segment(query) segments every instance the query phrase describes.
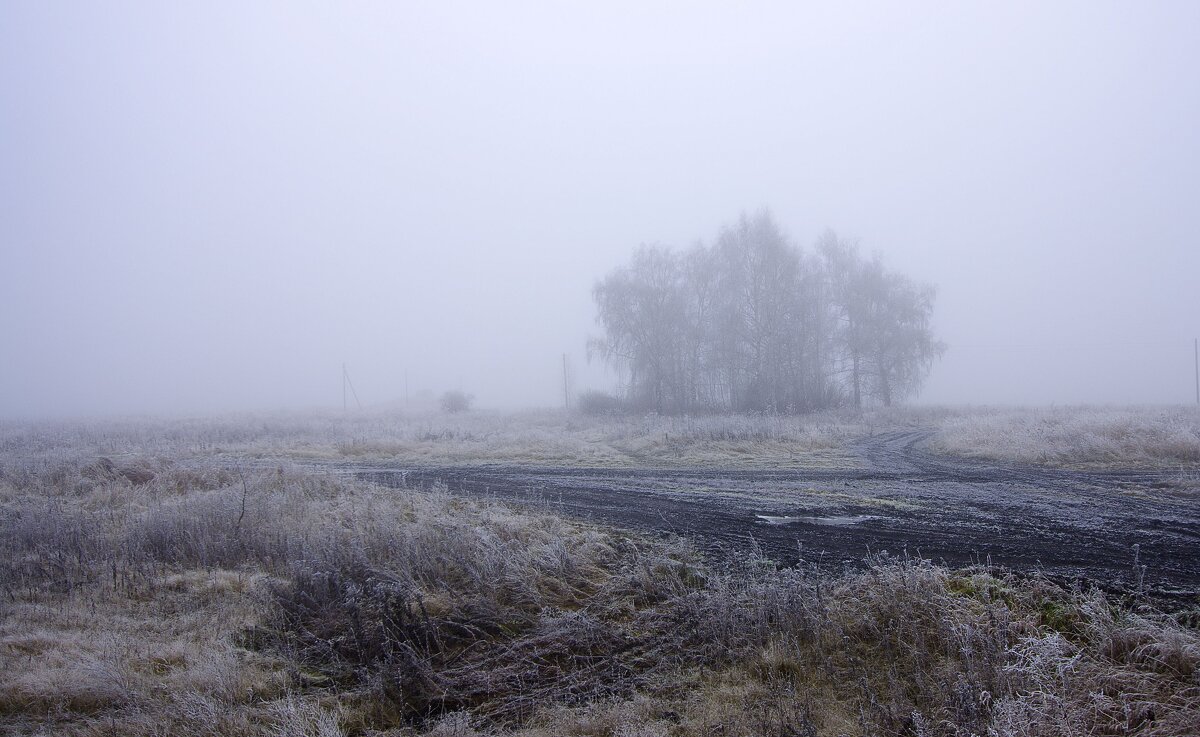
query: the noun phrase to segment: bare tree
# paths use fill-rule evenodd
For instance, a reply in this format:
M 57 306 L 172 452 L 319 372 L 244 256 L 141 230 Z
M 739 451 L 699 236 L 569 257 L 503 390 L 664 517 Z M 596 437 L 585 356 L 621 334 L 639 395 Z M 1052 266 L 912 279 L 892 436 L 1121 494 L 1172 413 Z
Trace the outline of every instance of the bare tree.
M 945 351 L 945 345 L 934 339 L 930 325 L 935 290 L 932 286 L 916 284 L 901 275 L 888 273 L 880 269 L 873 277 L 874 291 L 866 336 L 867 354 L 874 396 L 886 407 L 915 393 L 931 368 L 933 361 Z
M 935 291 L 932 286 L 916 284 L 902 275 L 887 271 L 878 256 L 867 262 L 859 256 L 856 245 L 839 239 L 831 230 L 819 240 L 830 290 L 830 308 L 836 324 L 835 347 L 842 355 L 840 374 L 845 376 L 854 405 L 859 408 L 869 395 L 887 406 L 916 392 L 934 361 L 944 351 L 944 346 L 932 335 L 931 320 Z
M 858 253 L 857 244 L 843 240 L 830 230 L 823 234 L 818 243 L 828 288 L 828 308 L 832 322 L 832 329 L 829 336 L 831 351 L 836 355 L 834 373 L 843 377 L 849 388 L 850 396 L 855 407 L 861 407 L 863 402 L 864 356 L 866 351 L 867 315 L 869 308 L 869 290 L 865 284 L 863 264 Z
M 687 333 L 684 271 L 679 257 L 664 248 L 643 246 L 636 252 L 632 265 L 615 271 L 595 286 L 593 293 L 605 331 L 605 338 L 592 342 L 592 347 L 606 359 L 628 369 L 630 401 L 635 405 L 661 412 L 681 410 L 685 407 L 686 383 L 683 379 L 685 337 Z
M 594 294 L 605 336 L 592 342 L 592 348 L 627 374 L 626 396 L 629 406 L 661 412 L 720 410 L 794 412 L 833 406 L 849 397 L 856 407 L 873 398 L 887 405 L 916 391 L 941 347 L 930 333 L 933 290 L 885 270 L 880 259 L 862 260 L 856 246 L 829 232 L 820 238 L 815 256 L 806 256 L 791 243 L 767 211 L 762 211 L 722 229 L 712 248 L 699 244 L 680 256 L 658 246 L 639 248 L 630 264 L 613 272 L 594 286 Z

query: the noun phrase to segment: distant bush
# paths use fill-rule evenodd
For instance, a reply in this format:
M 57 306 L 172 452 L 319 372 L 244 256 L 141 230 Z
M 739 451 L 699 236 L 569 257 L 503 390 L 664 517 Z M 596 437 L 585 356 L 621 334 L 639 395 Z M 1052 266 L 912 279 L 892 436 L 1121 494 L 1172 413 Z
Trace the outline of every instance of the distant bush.
M 469 410 L 474 399 L 473 396 L 457 390 L 444 392 L 440 399 L 440 405 L 443 411 L 450 413 L 456 413 Z
M 580 412 L 587 415 L 612 415 L 622 413 L 624 409 L 624 405 L 621 399 L 611 394 L 601 391 L 588 391 L 578 395 L 577 406 Z

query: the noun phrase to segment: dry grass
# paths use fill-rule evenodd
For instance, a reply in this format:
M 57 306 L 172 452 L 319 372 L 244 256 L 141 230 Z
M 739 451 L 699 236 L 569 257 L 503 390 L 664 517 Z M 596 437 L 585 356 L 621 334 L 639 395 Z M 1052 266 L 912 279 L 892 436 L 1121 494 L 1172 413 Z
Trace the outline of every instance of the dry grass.
M 590 417 L 554 411 L 401 414 L 397 412 L 284 413 L 169 420 L 147 419 L 78 422 L 0 423 L 0 460 L 10 475 L 22 470 L 39 475 L 74 464 L 83 467 L 102 457 L 112 459 L 126 475 L 153 472 L 146 459 L 221 459 L 231 468 L 238 459 L 385 461 L 428 465 L 513 464 L 606 467 L 844 467 L 859 462 L 852 448 L 855 440 L 880 431 L 908 428 L 936 428 L 932 449 L 956 455 L 1055 465 L 1178 467 L 1200 467 L 1200 408 L 1160 407 L 1018 409 L 909 407 L 816 413 L 811 415 L 611 416 Z
M 877 559 L 838 576 L 815 570 L 784 570 L 754 557 L 723 564 L 702 561 L 683 541 L 650 540 L 536 513 L 434 493 L 390 489 L 283 467 L 243 474 L 234 463 L 178 464 L 176 458 L 215 452 L 193 429 L 160 443 L 132 425 L 109 436 L 98 430 L 7 436 L 0 458 L 0 733 L 35 735 L 491 735 L 629 737 L 724 735 L 1187 735 L 1200 723 L 1200 642 L 1195 613 L 1172 616 L 1126 608 L 1100 594 L 985 570 L 952 571 L 920 561 Z M 672 430 L 729 442 L 732 434 L 777 433 L 756 420 L 724 426 L 714 420 Z M 241 448 L 262 447 L 250 432 Z
M 1099 468 L 1109 467 L 1196 468 L 1200 465 L 1200 407 L 1133 407 L 1117 408 L 1065 407 L 1048 409 L 962 410 L 946 415 L 939 424 L 939 432 L 933 444 L 935 450 L 958 455 L 1032 463 Z
M 406 414 L 377 412 L 249 415 L 183 420 L 142 420 L 0 425 L 0 454 L 25 467 L 44 468 L 72 460 L 84 465 L 101 455 L 126 464 L 134 458 L 275 458 L 296 460 L 383 460 L 432 465 L 486 463 L 610 467 L 637 466 L 686 467 L 700 465 L 740 466 L 837 465 L 853 462 L 845 443 L 881 425 L 907 421 L 905 413 L 827 413 L 809 416 L 761 416 L 757 415 L 682 417 L 657 416 L 591 417 L 545 411 L 514 413 Z

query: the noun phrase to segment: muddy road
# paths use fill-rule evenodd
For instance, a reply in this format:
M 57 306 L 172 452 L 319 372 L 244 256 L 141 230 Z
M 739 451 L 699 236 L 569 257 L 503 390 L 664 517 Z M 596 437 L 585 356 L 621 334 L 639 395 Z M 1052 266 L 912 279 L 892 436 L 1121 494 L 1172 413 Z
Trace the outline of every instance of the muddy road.
M 939 456 L 923 449 L 932 431 L 896 431 L 864 438 L 854 446 L 862 462 L 854 469 L 720 470 L 600 469 L 493 466 L 480 467 L 408 468 L 367 465 L 346 469 L 363 478 L 392 486 L 429 487 L 442 484 L 451 492 L 534 504 L 561 514 L 629 528 L 688 536 L 703 548 L 719 553 L 755 548 L 782 563 L 811 562 L 829 567 L 855 563 L 871 552 L 919 556 L 955 566 L 986 562 L 1023 571 L 1039 571 L 1057 578 L 1088 579 L 1114 591 L 1144 588 L 1160 596 L 1189 598 L 1200 594 L 1200 493 L 1182 488 L 1177 472 L 1082 472 L 982 462 Z

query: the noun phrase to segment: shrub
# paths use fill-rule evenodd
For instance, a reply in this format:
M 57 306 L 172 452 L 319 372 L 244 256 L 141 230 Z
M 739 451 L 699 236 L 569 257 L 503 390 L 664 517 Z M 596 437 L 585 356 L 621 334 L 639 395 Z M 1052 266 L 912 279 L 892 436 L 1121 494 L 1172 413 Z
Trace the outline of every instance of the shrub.
M 605 415 L 614 415 L 622 413 L 624 409 L 624 405 L 618 397 L 603 391 L 594 390 L 585 392 L 579 395 L 577 405 L 580 412 L 586 415 L 598 416 Z
M 443 411 L 450 413 L 456 413 L 469 410 L 474 399 L 473 396 L 457 390 L 444 392 L 440 399 L 440 405 Z

